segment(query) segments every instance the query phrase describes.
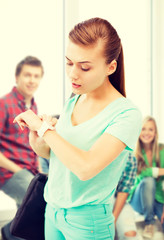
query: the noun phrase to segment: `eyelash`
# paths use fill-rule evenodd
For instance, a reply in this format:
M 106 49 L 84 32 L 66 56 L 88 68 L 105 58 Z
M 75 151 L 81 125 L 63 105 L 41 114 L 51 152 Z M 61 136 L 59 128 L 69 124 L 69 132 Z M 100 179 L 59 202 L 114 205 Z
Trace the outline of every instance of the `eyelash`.
M 81 67 L 81 70 L 86 72 L 90 70 L 89 68 L 87 69 Z M 69 66 L 72 66 L 74 64 L 69 63 L 65 63 Z
M 90 70 L 91 69 L 87 69 L 81 68 L 81 70 L 86 72 Z

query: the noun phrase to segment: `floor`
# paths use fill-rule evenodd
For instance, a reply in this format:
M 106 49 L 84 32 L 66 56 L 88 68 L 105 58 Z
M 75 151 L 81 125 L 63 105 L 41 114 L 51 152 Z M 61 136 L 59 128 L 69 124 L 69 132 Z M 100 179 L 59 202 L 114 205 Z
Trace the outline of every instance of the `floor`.
M 15 216 L 16 211 L 16 207 L 15 202 L 7 197 L 0 191 L 0 228 L 11 219 Z M 136 218 L 136 223 L 139 235 L 140 235 L 140 239 L 137 240 L 149 240 L 147 239 L 142 237 L 142 233 L 144 228 L 144 217 L 135 212 L 136 215 L 135 220 Z M 164 235 L 162 232 L 161 226 L 159 221 L 160 220 L 156 219 L 155 226 L 155 230 L 154 237 L 150 240 L 164 240 Z M 0 232 L 0 240 L 1 240 L 1 230 Z M 10 205 L 10 210 L 9 208 Z M 6 219 L 5 221 L 3 220 Z M 40 239 L 35 239 L 38 240 Z M 6 220 L 7 222 L 5 222 Z
M 159 221 L 157 219 L 155 225 L 155 230 L 154 237 L 150 240 L 164 240 L 164 234 L 162 232 L 161 226 Z M 140 236 L 140 240 L 147 240 L 147 238 L 142 237 L 142 233 L 144 228 L 144 222 L 138 222 L 136 223 L 137 225 L 138 232 Z
M 161 230 L 160 225 L 158 220 L 156 220 L 155 226 L 155 230 L 154 237 L 150 240 L 164 240 L 164 235 Z M 147 239 L 142 237 L 142 233 L 144 228 L 144 222 L 137 222 L 136 225 L 137 223 L 137 227 L 140 237 L 140 239 L 138 240 L 149 240 Z M 1 233 L 0 235 L 0 240 L 1 240 Z

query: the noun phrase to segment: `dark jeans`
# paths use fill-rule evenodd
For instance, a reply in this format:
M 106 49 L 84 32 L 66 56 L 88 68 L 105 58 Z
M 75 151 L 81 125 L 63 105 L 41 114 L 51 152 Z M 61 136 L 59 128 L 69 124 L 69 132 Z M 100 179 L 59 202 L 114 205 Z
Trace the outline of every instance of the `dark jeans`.
M 16 173 L 2 186 L 1 190 L 5 192 L 8 195 L 15 200 L 18 207 L 21 205 L 23 199 L 29 185 L 31 181 L 34 176 L 31 172 L 25 169 L 22 169 L 22 170 Z M 7 223 L 2 229 L 2 235 L 3 239 L 8 240 L 20 240 L 22 239 L 13 236 L 10 232 L 10 224 L 12 223 Z

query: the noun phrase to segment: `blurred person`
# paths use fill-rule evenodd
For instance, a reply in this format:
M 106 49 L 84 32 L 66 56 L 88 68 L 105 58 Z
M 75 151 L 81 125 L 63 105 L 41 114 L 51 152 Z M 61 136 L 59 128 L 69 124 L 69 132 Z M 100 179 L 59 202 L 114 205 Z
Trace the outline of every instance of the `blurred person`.
M 23 199 L 24 195 L 31 180 L 39 171 L 39 163 L 37 155 L 32 149 L 29 143 L 29 130 L 28 128 L 23 132 L 15 125 L 13 123 L 14 118 L 20 113 L 30 109 L 36 113 L 37 113 L 37 106 L 35 102 L 33 97 L 35 92 L 39 86 L 44 72 L 43 67 L 41 62 L 38 58 L 31 56 L 27 56 L 17 64 L 15 72 L 16 85 L 12 88 L 11 92 L 0 98 L 0 110 L 1 108 L 0 117 L 0 189 L 15 200 L 18 207 L 19 207 Z M 15 239 L 15 237 L 11 236 L 9 229 L 9 224 L 2 228 L 2 235 L 3 239 Z
M 114 200 L 114 203 L 113 214 L 115 218 L 116 231 L 118 240 L 138 240 L 139 236 L 137 232 L 137 228 L 135 222 L 135 218 L 134 211 L 130 204 L 127 201 L 128 196 L 131 189 L 134 185 L 137 171 L 137 161 L 135 157 L 132 153 L 129 153 L 126 164 L 125 168 L 122 174 L 116 189 Z
M 134 209 L 136 211 L 145 216 L 145 228 L 143 232 L 143 236 L 152 239 L 154 234 L 154 223 L 155 221 L 154 216 L 157 215 L 158 219 L 161 221 L 164 203 L 163 187 L 164 181 L 164 144 L 160 144 L 158 141 L 158 131 L 156 122 L 154 118 L 148 115 L 143 121 L 142 129 L 137 144 L 135 153 L 138 163 L 138 171 L 136 179 L 135 184 L 130 193 L 130 198 L 129 196 L 130 203 Z M 164 232 L 164 223 L 162 220 L 162 227 Z

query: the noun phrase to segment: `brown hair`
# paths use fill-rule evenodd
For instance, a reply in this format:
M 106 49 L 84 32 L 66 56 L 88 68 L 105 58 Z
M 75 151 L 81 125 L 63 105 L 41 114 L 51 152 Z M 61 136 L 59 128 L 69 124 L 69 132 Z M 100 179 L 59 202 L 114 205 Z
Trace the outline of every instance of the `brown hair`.
M 158 131 L 156 122 L 154 118 L 150 116 L 148 116 L 143 119 L 143 122 L 142 127 L 146 122 L 151 121 L 154 123 L 155 127 L 155 133 L 156 131 L 155 137 L 152 143 L 152 156 L 155 157 L 158 168 L 159 167 L 160 167 L 159 149 L 158 138 Z M 141 173 L 143 169 L 145 169 L 147 166 L 144 160 L 142 151 L 144 147 L 143 148 L 143 144 L 139 137 L 136 145 L 135 155 L 137 159 L 138 163 L 138 173 Z
M 37 58 L 32 56 L 28 56 L 26 57 L 17 64 L 15 74 L 16 77 L 19 76 L 19 75 L 21 72 L 24 65 L 29 65 L 39 67 L 41 67 L 42 71 L 42 75 L 44 74 L 44 70 L 42 64 L 42 62 Z
M 112 85 L 124 96 L 126 96 L 125 89 L 124 65 L 124 59 L 122 46 L 121 41 L 116 31 L 113 27 L 107 20 L 99 18 L 92 18 L 90 19 L 85 21 L 78 24 L 70 31 L 69 35 L 69 39 L 76 44 L 78 44 L 86 46 L 92 45 L 94 46 L 99 40 L 103 40 L 104 44 L 104 55 L 106 59 L 106 63 L 108 64 L 115 60 L 117 61 L 117 67 L 115 72 L 111 75 L 109 79 Z

